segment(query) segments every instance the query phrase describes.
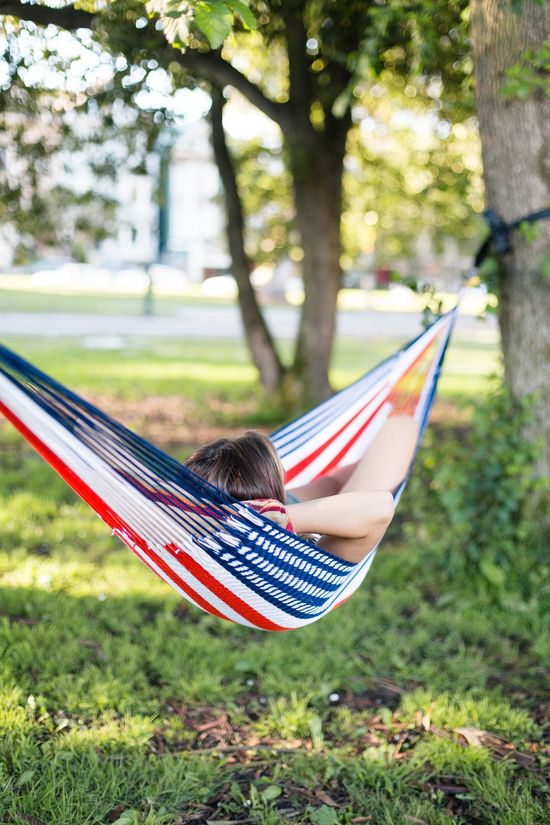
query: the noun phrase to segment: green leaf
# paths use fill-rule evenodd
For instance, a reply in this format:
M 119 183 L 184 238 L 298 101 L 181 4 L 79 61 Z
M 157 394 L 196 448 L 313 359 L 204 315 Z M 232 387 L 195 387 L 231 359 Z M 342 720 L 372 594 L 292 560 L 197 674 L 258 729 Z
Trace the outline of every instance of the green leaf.
M 139 815 L 138 811 L 131 809 L 127 809 L 129 810 L 124 811 L 120 817 L 114 822 L 114 825 L 130 825 L 130 823 L 134 822 Z
M 480 570 L 483 576 L 493 585 L 498 588 L 502 588 L 505 583 L 506 576 L 502 568 L 498 567 L 495 563 L 487 559 L 482 559 L 480 563 Z
M 239 16 L 245 28 L 252 30 L 257 30 L 257 21 L 253 13 L 245 0 L 229 0 L 229 4 L 235 14 Z
M 524 220 L 519 226 L 520 233 L 529 245 L 533 243 L 537 240 L 540 235 L 540 224 L 536 223 L 530 223 Z
M 260 795 L 263 802 L 267 802 L 272 801 L 278 798 L 281 794 L 282 790 L 279 786 L 275 785 L 269 785 L 262 791 Z
M 30 769 L 23 772 L 18 779 L 16 783 L 16 787 L 20 788 L 24 785 L 28 784 L 34 775 L 35 771 Z
M 338 816 L 335 810 L 326 805 L 324 805 L 310 813 L 310 818 L 312 825 L 337 825 L 338 821 Z
M 204 33 L 213 49 L 219 48 L 223 43 L 232 30 L 233 15 L 227 4 L 218 0 L 211 0 L 211 3 L 202 2 L 198 3 L 195 10 L 195 21 L 200 30 Z
M 320 748 L 322 745 L 322 720 L 317 714 L 313 714 L 309 720 L 309 728 L 313 744 L 315 748 Z

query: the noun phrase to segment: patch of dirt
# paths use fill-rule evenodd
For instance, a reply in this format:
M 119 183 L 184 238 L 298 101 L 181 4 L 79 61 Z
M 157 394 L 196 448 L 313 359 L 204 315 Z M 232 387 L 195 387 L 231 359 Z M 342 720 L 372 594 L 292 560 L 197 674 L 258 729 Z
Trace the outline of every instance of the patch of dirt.
M 0 609 L 0 617 L 6 617 L 9 623 L 13 624 L 17 624 L 31 627 L 36 625 L 40 623 L 42 619 L 35 617 L 29 617 L 22 615 L 10 614 Z
M 129 399 L 110 394 L 102 393 L 93 395 L 90 400 L 108 414 L 132 430 L 162 449 L 192 448 L 225 435 L 237 435 L 247 428 L 216 424 L 209 420 L 213 412 L 223 413 L 223 402 L 209 401 L 209 407 L 207 411 L 200 409 L 195 402 L 182 396 L 164 396 L 148 395 L 138 399 Z
M 458 427 L 460 428 L 470 424 L 472 418 L 473 408 L 472 406 L 465 407 L 447 399 L 443 399 L 439 397 L 433 407 L 430 416 L 430 424 Z

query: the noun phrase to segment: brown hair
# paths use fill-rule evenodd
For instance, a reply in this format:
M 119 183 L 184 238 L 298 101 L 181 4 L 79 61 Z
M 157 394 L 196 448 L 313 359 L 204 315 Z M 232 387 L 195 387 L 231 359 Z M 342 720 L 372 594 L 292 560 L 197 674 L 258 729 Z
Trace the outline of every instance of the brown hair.
M 244 435 L 233 438 L 222 438 L 200 447 L 183 464 L 195 473 L 226 492 L 234 498 L 242 501 L 258 499 L 275 499 L 284 503 L 285 498 L 284 479 L 284 471 L 273 444 L 267 437 L 256 431 L 248 431 Z

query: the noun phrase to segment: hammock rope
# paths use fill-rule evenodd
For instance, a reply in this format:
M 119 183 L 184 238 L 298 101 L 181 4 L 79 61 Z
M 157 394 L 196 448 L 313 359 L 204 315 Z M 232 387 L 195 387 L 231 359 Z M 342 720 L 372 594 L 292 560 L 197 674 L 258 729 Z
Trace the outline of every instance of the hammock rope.
M 0 346 L 0 410 L 42 456 L 151 570 L 167 582 L 185 599 L 215 616 L 262 630 L 280 631 L 302 627 L 320 618 L 351 596 L 366 576 L 378 549 L 374 547 L 360 563 L 351 563 L 286 530 L 215 487 L 4 346 Z M 404 347 L 349 386 L 300 417 L 274 432 L 271 437 L 284 466 L 289 490 L 361 458 L 396 405 L 414 415 L 419 425 L 419 445 L 435 398 L 438 380 L 457 312 L 456 306 Z M 406 485 L 406 479 L 394 494 L 397 501 Z
M 524 215 L 510 222 L 506 222 L 498 213 L 491 209 L 486 209 L 483 214 L 489 229 L 489 234 L 478 250 L 474 259 L 473 268 L 477 270 L 489 255 L 492 247 L 500 255 L 505 255 L 512 251 L 512 236 L 514 231 L 519 229 L 522 225 L 536 223 L 540 221 L 550 219 L 550 208 L 547 207 Z

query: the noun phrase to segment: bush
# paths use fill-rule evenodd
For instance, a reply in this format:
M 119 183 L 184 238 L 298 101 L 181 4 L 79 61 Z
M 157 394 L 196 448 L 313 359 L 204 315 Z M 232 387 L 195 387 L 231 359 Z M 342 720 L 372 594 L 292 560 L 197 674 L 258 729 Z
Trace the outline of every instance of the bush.
M 414 516 L 421 519 L 429 539 L 445 551 L 440 555 L 450 576 L 466 576 L 489 594 L 495 595 L 506 590 L 518 590 L 526 597 L 532 595 L 543 579 L 549 580 L 550 569 L 545 559 L 543 529 L 537 526 L 535 506 L 547 484 L 534 477 L 533 468 L 538 448 L 523 435 L 532 419 L 531 403 L 520 407 L 512 401 L 506 389 L 499 387 L 474 411 L 471 427 L 464 431 L 432 428 L 418 457 L 419 471 L 414 475 L 408 500 Z

